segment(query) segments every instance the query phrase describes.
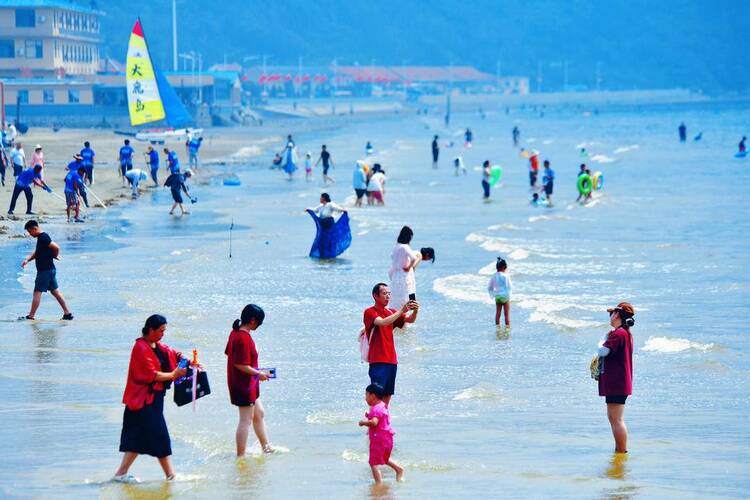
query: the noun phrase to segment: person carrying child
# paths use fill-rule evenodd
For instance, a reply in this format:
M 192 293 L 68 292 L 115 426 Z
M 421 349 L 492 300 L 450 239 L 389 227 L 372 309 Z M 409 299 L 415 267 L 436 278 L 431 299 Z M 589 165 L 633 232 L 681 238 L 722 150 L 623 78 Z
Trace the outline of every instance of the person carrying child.
M 496 263 L 496 268 L 497 272 L 491 277 L 488 286 L 488 291 L 491 297 L 495 300 L 496 306 L 495 324 L 499 326 L 503 311 L 505 316 L 505 327 L 510 328 L 509 312 L 512 289 L 512 283 L 510 278 L 507 274 L 507 262 L 499 256 Z
M 369 444 L 369 462 L 375 483 L 382 483 L 382 474 L 379 469 L 379 465 L 387 465 L 395 471 L 397 481 L 402 481 L 404 476 L 404 470 L 401 466 L 391 459 L 394 431 L 390 424 L 390 419 L 387 406 L 383 399 L 385 395 L 385 390 L 380 384 L 372 383 L 366 387 L 365 399 L 370 408 L 365 414 L 365 419 L 358 422 L 359 427 L 368 427 Z

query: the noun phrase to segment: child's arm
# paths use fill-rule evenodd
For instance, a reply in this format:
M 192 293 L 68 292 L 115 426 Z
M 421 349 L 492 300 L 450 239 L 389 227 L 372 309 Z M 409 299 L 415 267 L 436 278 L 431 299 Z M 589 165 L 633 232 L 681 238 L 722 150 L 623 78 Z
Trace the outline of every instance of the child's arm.
M 360 426 L 371 427 L 376 427 L 378 424 L 379 420 L 376 416 L 372 418 L 359 421 L 358 425 Z M 364 415 L 367 416 L 367 414 Z

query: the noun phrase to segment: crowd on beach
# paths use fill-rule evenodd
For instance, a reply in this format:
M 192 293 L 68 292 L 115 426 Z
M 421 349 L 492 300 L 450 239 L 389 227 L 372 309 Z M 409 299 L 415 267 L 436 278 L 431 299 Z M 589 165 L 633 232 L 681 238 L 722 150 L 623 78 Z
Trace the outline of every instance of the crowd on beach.
M 81 207 L 90 208 L 89 193 L 93 196 L 100 205 L 107 208 L 93 190 L 96 166 L 96 153 L 89 141 L 84 141 L 82 149 L 72 155 L 72 160 L 67 164 L 63 178 L 64 186 L 64 198 L 57 194 L 49 185 L 45 178 L 49 175 L 42 145 L 37 143 L 29 160 L 24 150 L 22 142 L 18 140 L 14 128 L 8 127 L 8 132 L 3 132 L 0 153 L 0 183 L 5 186 L 7 172 L 11 171 L 14 179 L 14 186 L 9 206 L 7 211 L 8 215 L 14 215 L 19 196 L 23 193 L 26 200 L 26 215 L 36 215 L 33 211 L 33 186 L 39 187 L 65 203 L 68 222 L 72 222 L 83 223 L 84 219 L 81 215 Z M 183 205 L 184 201 L 180 193 L 185 193 L 193 204 L 196 200 L 190 194 L 186 183 L 199 165 L 199 151 L 203 138 L 198 136 L 189 136 L 185 143 L 190 169 L 182 171 L 177 152 L 164 146 L 163 151 L 169 173 L 164 185 L 170 188 L 174 203 L 169 213 L 173 215 L 178 206 L 182 214 L 188 214 Z M 160 166 L 159 154 L 151 144 L 143 154 L 148 171 L 134 167 L 135 149 L 131 146 L 130 139 L 125 139 L 117 154 L 117 171 L 123 186 L 129 186 L 134 199 L 139 196 L 139 185 L 150 178 L 154 187 L 159 187 L 158 173 Z

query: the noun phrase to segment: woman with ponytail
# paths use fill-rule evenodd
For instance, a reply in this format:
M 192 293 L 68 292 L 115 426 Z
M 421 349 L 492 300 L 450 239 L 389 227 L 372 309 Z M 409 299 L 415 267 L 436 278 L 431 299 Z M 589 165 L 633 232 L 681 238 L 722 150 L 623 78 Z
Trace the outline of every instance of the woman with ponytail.
M 608 334 L 598 351 L 599 361 L 599 378 L 598 383 L 599 395 L 605 397 L 608 417 L 615 441 L 615 453 L 627 453 L 627 430 L 624 420 L 624 407 L 627 397 L 632 394 L 632 362 L 633 340 L 630 328 L 635 325 L 634 316 L 635 312 L 633 306 L 626 302 L 622 302 L 615 307 L 607 309 L 610 316 L 610 325 L 614 328 Z
M 227 379 L 231 403 L 239 408 L 239 421 L 236 431 L 236 449 L 238 457 L 244 456 L 251 424 L 265 454 L 273 451 L 268 440 L 264 420 L 264 409 L 260 399 L 260 382 L 269 379 L 270 373 L 259 370 L 258 357 L 258 352 L 251 333 L 261 326 L 264 320 L 265 314 L 262 308 L 254 304 L 248 304 L 242 309 L 241 317 L 233 322 L 232 328 L 225 351 L 227 358 Z

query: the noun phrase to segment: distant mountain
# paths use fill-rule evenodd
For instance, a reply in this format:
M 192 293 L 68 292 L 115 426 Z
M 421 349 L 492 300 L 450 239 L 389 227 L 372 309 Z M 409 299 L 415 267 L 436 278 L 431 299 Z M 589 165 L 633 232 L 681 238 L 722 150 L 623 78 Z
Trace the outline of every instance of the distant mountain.
M 708 92 L 750 91 L 750 72 L 747 68 L 747 12 L 743 3 L 726 0 L 647 1 L 643 0 L 462 0 L 178 0 L 178 43 L 180 51 L 201 51 L 206 65 L 223 61 L 242 62 L 241 58 L 269 54 L 269 64 L 296 65 L 300 55 L 305 65 L 329 64 L 335 57 L 340 63 L 429 65 L 470 64 L 494 75 L 499 65 L 502 73 L 529 76 L 536 91 L 539 71 L 542 91 L 562 89 L 567 66 L 567 84 L 592 88 L 616 89 L 685 87 Z M 137 15 L 142 19 L 153 56 L 162 67 L 171 68 L 171 0 L 112 0 L 98 4 L 107 12 L 103 25 L 108 54 L 123 61 L 130 30 Z

